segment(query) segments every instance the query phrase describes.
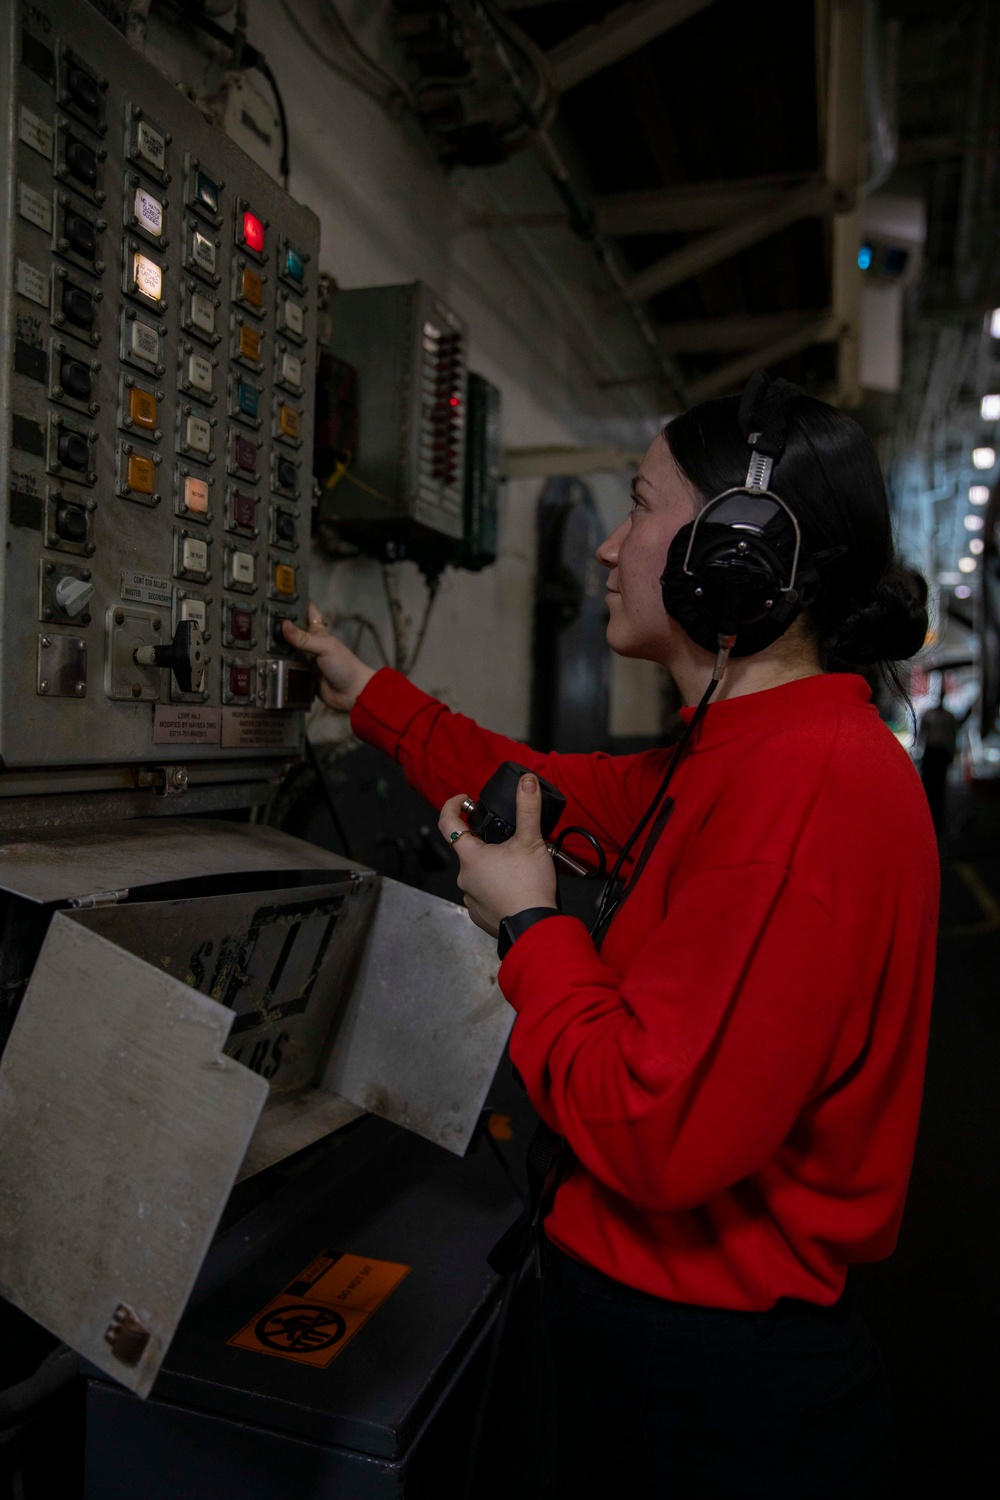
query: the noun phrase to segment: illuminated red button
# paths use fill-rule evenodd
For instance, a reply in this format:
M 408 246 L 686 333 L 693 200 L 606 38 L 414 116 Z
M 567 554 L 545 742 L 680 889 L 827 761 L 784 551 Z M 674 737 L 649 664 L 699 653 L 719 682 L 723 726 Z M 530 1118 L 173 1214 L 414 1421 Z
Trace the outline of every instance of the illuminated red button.
M 233 496 L 233 516 L 235 525 L 252 530 L 255 526 L 255 498 L 237 491 Z
M 242 222 L 243 226 L 242 233 L 243 242 L 248 248 L 256 253 L 262 253 L 264 248 L 265 236 L 264 224 L 256 215 L 249 211 L 244 211 Z
M 233 640 L 248 641 L 252 638 L 253 617 L 249 610 L 233 607 L 230 612 L 230 634 Z
M 232 696 L 247 697 L 251 691 L 251 670 L 249 666 L 233 664 L 229 670 L 229 689 Z

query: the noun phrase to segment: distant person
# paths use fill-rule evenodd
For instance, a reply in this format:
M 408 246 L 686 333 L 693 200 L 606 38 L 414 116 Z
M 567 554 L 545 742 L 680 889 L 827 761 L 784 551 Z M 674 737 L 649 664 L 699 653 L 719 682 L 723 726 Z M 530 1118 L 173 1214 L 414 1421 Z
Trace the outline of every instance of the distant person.
M 919 728 L 919 739 L 923 746 L 921 762 L 921 775 L 935 827 L 940 833 L 944 822 L 946 784 L 948 771 L 956 752 L 959 727 L 959 720 L 945 705 L 945 686 L 943 680 L 938 703 L 924 711 Z

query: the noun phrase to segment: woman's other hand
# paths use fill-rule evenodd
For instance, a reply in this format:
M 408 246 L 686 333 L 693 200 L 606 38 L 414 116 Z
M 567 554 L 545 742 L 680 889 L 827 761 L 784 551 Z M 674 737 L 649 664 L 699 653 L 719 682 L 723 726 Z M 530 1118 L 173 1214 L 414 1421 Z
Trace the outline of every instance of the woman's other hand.
M 516 795 L 516 832 L 507 842 L 488 846 L 468 830 L 460 812 L 466 793 L 450 798 L 441 811 L 438 827 L 447 840 L 457 833 L 461 835 L 453 844 L 460 863 L 458 882 L 474 924 L 495 937 L 502 919 L 532 907 L 548 906 L 558 910 L 555 867 L 541 832 L 541 794 L 537 778 L 531 774 L 521 777 Z
M 328 631 L 318 608 L 310 601 L 308 614 L 309 624 L 308 630 L 302 630 L 289 620 L 283 621 L 282 632 L 286 641 L 302 653 L 312 656 L 317 675 L 319 696 L 327 706 L 337 711 L 348 712 L 353 708 L 357 698 L 375 673 L 375 669 L 368 667 L 342 642 Z

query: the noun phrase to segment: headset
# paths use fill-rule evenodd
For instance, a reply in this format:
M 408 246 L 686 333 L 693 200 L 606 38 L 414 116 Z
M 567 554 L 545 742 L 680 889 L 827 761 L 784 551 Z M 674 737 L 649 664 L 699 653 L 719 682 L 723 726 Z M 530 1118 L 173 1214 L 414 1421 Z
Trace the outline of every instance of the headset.
M 700 647 L 725 654 L 719 665 L 723 671 L 726 659 L 756 654 L 779 638 L 814 595 L 819 575 L 804 559 L 801 529 L 792 508 L 770 488 L 772 469 L 785 449 L 791 405 L 806 393 L 785 379 L 772 380 L 760 370 L 747 382 L 737 417 L 751 450 L 745 484 L 726 490 L 708 502 L 693 521 L 681 528 L 672 542 L 660 582 L 665 610 Z
M 738 409 L 738 421 L 751 450 L 745 483 L 715 496 L 672 540 L 660 582 L 665 610 L 698 645 L 717 654 L 710 682 L 674 750 L 655 797 L 620 852 L 605 885 L 591 933 L 598 944 L 626 892 L 615 884 L 629 854 L 658 811 L 670 806 L 666 795 L 675 772 L 695 736 L 731 657 L 755 655 L 780 637 L 814 596 L 820 578 L 815 564 L 836 555 L 830 552 L 811 561 L 804 557 L 801 528 L 792 508 L 769 488 L 774 465 L 785 450 L 791 405 L 805 394 L 801 387 L 758 371 L 748 381 Z M 647 843 L 654 843 L 660 827 L 656 825 Z M 632 876 L 633 881 L 645 858 L 642 854 Z

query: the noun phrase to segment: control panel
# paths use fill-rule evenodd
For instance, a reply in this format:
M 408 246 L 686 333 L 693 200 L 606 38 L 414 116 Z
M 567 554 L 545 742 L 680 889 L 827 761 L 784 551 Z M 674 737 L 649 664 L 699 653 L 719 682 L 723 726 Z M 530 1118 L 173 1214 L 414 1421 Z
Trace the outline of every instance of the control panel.
M 416 283 L 335 292 L 329 308 L 329 352 L 357 372 L 358 404 L 357 445 L 346 479 L 324 495 L 324 512 L 336 523 L 403 538 L 412 532 L 462 539 L 465 478 L 467 334 L 466 324 L 426 285 Z
M 235 146 L 89 6 L 76 0 L 46 0 L 28 6 L 2 0 L 4 136 L 0 144 L 8 225 L 0 241 L 0 409 L 3 415 L 0 473 L 5 548 L 0 575 L 0 756 L 6 768 L 280 755 L 299 749 L 312 683 L 282 641 L 281 621 L 305 617 L 314 391 L 318 222 Z

